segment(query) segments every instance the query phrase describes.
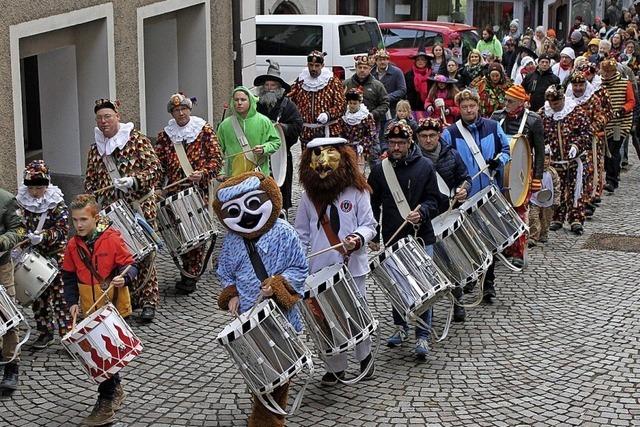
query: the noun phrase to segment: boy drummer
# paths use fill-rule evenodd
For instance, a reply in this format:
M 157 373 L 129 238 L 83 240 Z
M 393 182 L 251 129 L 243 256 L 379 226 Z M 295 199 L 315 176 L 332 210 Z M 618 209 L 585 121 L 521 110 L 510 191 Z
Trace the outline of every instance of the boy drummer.
M 62 273 L 62 278 L 64 285 L 64 296 L 72 316 L 77 317 L 80 311 L 85 315 L 90 314 L 89 310 L 103 293 L 102 284 L 109 282 L 114 285 L 114 290 L 109 292 L 108 299 L 112 301 L 122 316 L 126 319 L 132 312 L 129 290 L 125 285 L 131 284 L 138 274 L 133 258 L 120 234 L 98 215 L 99 205 L 92 195 L 83 194 L 75 197 L 70 206 L 70 210 L 76 235 L 70 239 L 65 251 Z M 98 386 L 99 397 L 91 413 L 84 421 L 88 426 L 102 426 L 113 422 L 116 411 L 120 408 L 125 395 L 117 372 Z M 106 304 L 108 298 L 103 298 L 96 309 Z M 126 274 L 121 273 L 129 266 Z

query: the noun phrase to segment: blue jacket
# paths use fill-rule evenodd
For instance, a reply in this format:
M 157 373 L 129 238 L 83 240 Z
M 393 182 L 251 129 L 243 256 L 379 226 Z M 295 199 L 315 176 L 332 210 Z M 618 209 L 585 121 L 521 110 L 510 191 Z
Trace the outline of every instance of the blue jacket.
M 467 182 L 470 187 L 471 180 L 466 166 L 459 153 L 446 143 L 440 140 L 441 148 L 438 158 L 434 164 L 436 172 L 441 176 L 449 188 L 452 192 Z M 439 210 L 441 214 L 449 208 L 449 198 L 440 192 L 439 203 Z M 423 155 L 427 157 L 423 148 L 421 148 Z
M 431 222 L 438 214 L 438 207 L 439 193 L 433 163 L 428 159 L 422 156 L 417 144 L 412 144 L 406 158 L 394 162 L 394 168 L 400 185 L 411 209 L 419 205 L 422 218 L 417 234 L 423 240 L 425 245 L 435 244 L 435 238 Z M 381 162 L 373 167 L 368 182 L 372 188 L 371 203 L 374 217 L 380 224 L 381 212 L 383 217 L 381 233 L 387 245 L 395 242 L 388 242 L 393 234 L 404 221 L 400 214 L 385 178 Z M 399 234 L 396 241 L 414 233 L 412 225 L 406 225 Z M 379 234 L 372 240 L 379 241 Z
M 486 162 L 497 157 L 501 165 L 496 174 L 496 182 L 499 187 L 502 188 L 501 178 L 503 167 L 510 159 L 509 139 L 497 122 L 493 120 L 480 117 L 474 123 L 467 125 L 462 121 L 463 125 L 469 130 L 480 150 Z M 463 160 L 467 168 L 469 175 L 473 177 L 480 169 L 474 158 L 470 149 L 461 134 L 457 126 L 456 122 L 444 131 L 441 138 L 459 153 Z M 471 188 L 469 192 L 470 197 L 492 183 L 486 173 L 481 173 L 472 182 Z

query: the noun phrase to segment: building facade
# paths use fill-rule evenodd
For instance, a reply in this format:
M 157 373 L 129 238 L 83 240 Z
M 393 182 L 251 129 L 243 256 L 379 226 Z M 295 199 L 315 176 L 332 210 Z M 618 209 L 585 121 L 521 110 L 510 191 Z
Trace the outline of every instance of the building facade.
M 0 185 L 13 192 L 22 178 L 21 173 L 26 163 L 33 159 L 42 158 L 50 165 L 55 180 L 68 195 L 81 191 L 87 153 L 94 138 L 94 100 L 103 97 L 121 100 L 121 121 L 131 122 L 149 136 L 154 138 L 170 118 L 166 111 L 166 101 L 171 94 L 179 90 L 198 99 L 193 113 L 215 123 L 221 117 L 223 108 L 234 82 L 233 65 L 233 27 L 231 3 L 206 0 L 175 0 L 151 1 L 42 0 L 38 2 L 7 0 L 0 21 L 0 41 L 6 48 L 1 50 L 0 81 L 0 96 L 14 101 L 0 105 Z

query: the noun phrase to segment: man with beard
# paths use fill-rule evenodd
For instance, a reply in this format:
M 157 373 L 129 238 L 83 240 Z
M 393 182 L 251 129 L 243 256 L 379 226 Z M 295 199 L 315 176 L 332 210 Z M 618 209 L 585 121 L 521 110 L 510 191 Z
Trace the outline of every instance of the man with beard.
M 612 106 L 613 116 L 606 126 L 606 136 L 610 157 L 605 158 L 606 182 L 604 188 L 608 193 L 613 194 L 619 183 L 621 160 L 620 150 L 622 143 L 628 136 L 632 126 L 633 111 L 635 106 L 635 100 L 633 88 L 631 83 L 628 79 L 623 79 L 617 68 L 617 63 L 615 59 L 610 58 L 603 61 L 600 67 L 602 78 L 602 85 L 607 90 Z
M 544 96 L 545 90 L 552 85 L 561 83 L 559 78 L 552 71 L 550 67 L 551 59 L 547 54 L 543 54 L 538 57 L 538 66 L 536 70 L 525 77 L 522 84 L 525 90 L 530 96 L 531 111 L 539 111 L 543 106 L 545 101 Z
M 366 288 L 365 279 L 370 270 L 366 251 L 367 245 L 375 235 L 377 223 L 374 219 L 370 201 L 371 189 L 363 175 L 359 171 L 354 151 L 346 145 L 347 140 L 340 138 L 317 138 L 310 142 L 302 154 L 300 165 L 300 181 L 304 189 L 296 216 L 295 226 L 303 246 L 313 253 L 342 242 L 342 247 L 319 255 L 309 259 L 310 274 L 314 274 L 323 268 L 336 264 L 346 264 L 362 297 L 366 300 Z M 347 353 L 343 353 L 327 358 L 327 371 L 322 380 L 322 385 L 334 385 L 340 380 L 344 379 L 347 366 Z M 366 339 L 355 346 L 355 357 L 360 363 L 360 373 L 367 371 L 365 378 L 371 378 L 374 373 L 370 339 Z
M 587 150 L 587 159 L 592 168 L 587 176 L 586 191 L 586 201 L 585 213 L 587 217 L 591 217 L 594 213 L 596 207 L 595 202 L 596 193 L 600 177 L 599 172 L 604 166 L 599 164 L 604 162 L 604 151 L 600 148 L 605 142 L 604 138 L 606 126 L 610 116 L 603 109 L 602 104 L 598 98 L 594 94 L 594 86 L 586 79 L 585 74 L 580 71 L 574 71 L 570 77 L 570 83 L 567 88 L 565 95 L 568 100 L 572 100 L 583 110 L 584 114 L 589 117 L 592 128 L 592 143 L 590 149 Z M 600 159 L 599 152 L 603 153 L 602 159 Z
M 324 57 L 327 53 L 312 51 L 307 57 L 307 67 L 300 74 L 294 83 L 288 96 L 298 108 L 301 114 L 304 127 L 300 136 L 303 149 L 308 142 L 316 137 L 329 136 L 339 136 L 340 129 L 337 119 L 342 116 L 346 108 L 346 103 L 343 87 L 340 80 L 328 69 L 324 67 Z
M 525 108 L 525 104 L 530 99 L 523 87 L 519 85 L 514 85 L 505 92 L 505 108 L 494 112 L 491 118 L 499 123 L 509 139 L 517 134 L 523 134 L 533 150 L 534 162 L 533 177 L 531 184 L 530 192 L 536 192 L 541 189 L 544 166 L 544 135 L 542 119 L 538 114 Z M 512 263 L 519 267 L 524 266 L 524 252 L 527 246 L 527 235 L 523 234 L 507 251 L 512 257 Z M 514 208 L 524 222 L 528 224 L 528 206 L 529 194 L 523 204 Z
M 378 222 L 383 217 L 382 227 L 369 245 L 372 250 L 376 251 L 380 249 L 380 232 L 386 246 L 390 246 L 399 240 L 415 233 L 416 237 L 422 240 L 428 255 L 432 256 L 435 239 L 431 220 L 438 215 L 439 192 L 433 163 L 422 155 L 418 146 L 413 143 L 412 130 L 406 122 L 402 121 L 390 123 L 385 133 L 389 148 L 389 156 L 387 161 L 391 162 L 400 188 L 409 207 L 414 210 L 406 215 L 401 214 L 403 210 L 396 202 L 391 185 L 385 176 L 383 163 L 378 164 L 373 168 L 368 180 L 372 189 L 371 200 L 374 217 Z M 428 309 L 420 317 L 428 329 L 416 326 L 416 335 L 415 352 L 418 358 L 423 359 L 428 356 L 432 309 Z M 408 322 L 394 309 L 393 317 L 397 330 L 387 339 L 387 345 L 391 347 L 399 346 L 408 339 Z M 409 224 L 404 225 L 393 241 L 389 240 L 406 220 Z
M 584 230 L 583 226 L 585 217 L 583 196 L 584 192 L 585 174 L 589 167 L 588 162 L 585 166 L 582 156 L 591 146 L 592 133 L 589 118 L 576 104 L 573 100 L 567 100 L 561 87 L 555 85 L 548 88 L 545 96 L 547 100 L 544 107 L 543 121 L 545 140 L 551 151 L 551 161 L 559 174 L 561 185 L 560 205 L 556 211 L 549 229 L 553 231 L 561 229 L 565 219 L 571 224 L 571 231 L 577 235 L 582 235 Z
M 302 128 L 302 118 L 297 107 L 290 99 L 285 96 L 290 87 L 280 76 L 280 68 L 278 63 L 267 60 L 269 64 L 266 74 L 256 77 L 254 84 L 258 91 L 258 100 L 257 111 L 270 119 L 281 128 L 284 139 L 283 144 L 280 149 L 286 149 L 287 160 L 285 180 L 280 189 L 283 199 L 283 208 L 286 213 L 292 206 L 292 193 L 293 163 L 291 151 L 291 147 L 296 144 Z

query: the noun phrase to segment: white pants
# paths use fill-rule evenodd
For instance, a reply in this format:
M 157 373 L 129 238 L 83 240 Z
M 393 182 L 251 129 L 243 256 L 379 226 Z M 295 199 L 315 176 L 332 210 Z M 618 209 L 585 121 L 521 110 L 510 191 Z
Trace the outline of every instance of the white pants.
M 348 357 L 346 352 L 337 355 L 328 357 L 326 363 L 328 371 L 335 372 L 341 372 L 347 370 L 347 361 Z M 370 336 L 355 346 L 355 356 L 356 360 L 361 361 L 365 359 L 371 352 L 371 340 Z M 360 293 L 366 301 L 366 282 L 365 284 L 366 275 L 355 277 L 354 278 L 355 283 Z

